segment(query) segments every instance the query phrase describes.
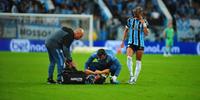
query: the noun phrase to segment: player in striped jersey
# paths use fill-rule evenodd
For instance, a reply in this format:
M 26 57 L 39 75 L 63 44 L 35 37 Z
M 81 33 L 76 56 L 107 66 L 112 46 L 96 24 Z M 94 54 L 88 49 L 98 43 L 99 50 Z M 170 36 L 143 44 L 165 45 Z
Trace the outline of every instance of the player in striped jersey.
M 122 49 L 124 46 L 124 41 L 126 38 L 126 36 L 128 40 L 127 53 L 127 65 L 130 73 L 130 77 L 129 84 L 135 84 L 141 69 L 141 61 L 144 49 L 144 36 L 147 35 L 148 35 L 148 29 L 147 27 L 148 23 L 143 17 L 143 11 L 141 7 L 138 7 L 133 10 L 133 17 L 131 17 L 127 20 L 127 24 L 124 31 L 124 34 L 121 46 Z M 135 72 L 133 75 L 132 66 L 133 66 L 132 57 L 135 52 L 136 54 L 136 65 Z

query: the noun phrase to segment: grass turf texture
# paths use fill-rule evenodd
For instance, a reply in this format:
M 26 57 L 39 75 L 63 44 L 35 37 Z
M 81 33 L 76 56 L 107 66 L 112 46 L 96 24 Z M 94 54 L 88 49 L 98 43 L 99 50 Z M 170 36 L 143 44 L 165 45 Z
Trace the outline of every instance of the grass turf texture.
M 118 85 L 105 84 L 103 85 L 49 85 L 46 83 L 47 75 L 48 57 L 47 53 L 20 53 L 0 52 L 0 100 L 85 100 L 89 99 L 94 100 L 200 100 L 200 56 L 187 56 L 175 55 L 171 57 L 166 58 L 161 55 L 143 55 L 142 69 L 138 80 L 136 85 L 130 85 L 125 83 L 129 78 L 128 70 L 126 64 L 126 55 L 117 55 L 117 57 L 120 61 L 122 65 L 122 70 L 120 75 L 118 79 L 122 83 Z M 90 54 L 73 54 L 73 60 L 77 63 L 78 69 L 83 70 L 83 66 Z M 56 68 L 54 76 L 56 76 Z M 135 66 L 135 59 L 134 64 Z

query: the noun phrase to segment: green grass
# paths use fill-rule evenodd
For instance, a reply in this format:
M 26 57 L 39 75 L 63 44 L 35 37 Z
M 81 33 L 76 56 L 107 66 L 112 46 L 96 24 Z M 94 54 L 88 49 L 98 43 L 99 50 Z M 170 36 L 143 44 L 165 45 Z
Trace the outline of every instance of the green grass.
M 138 80 L 136 85 L 130 85 L 125 83 L 129 78 L 128 70 L 126 64 L 126 55 L 117 55 L 117 56 L 122 64 L 122 70 L 119 79 L 122 84 L 116 85 L 107 84 L 101 85 L 48 85 L 46 82 L 47 77 L 48 61 L 48 57 L 47 53 L 20 53 L 0 52 L 0 100 L 88 100 L 151 100 L 200 100 L 200 56 L 187 56 L 175 55 L 171 57 L 166 58 L 161 55 L 143 55 L 142 69 Z M 83 70 L 83 66 L 90 54 L 73 54 L 73 60 L 77 63 L 78 69 Z M 56 69 L 54 75 L 56 77 Z

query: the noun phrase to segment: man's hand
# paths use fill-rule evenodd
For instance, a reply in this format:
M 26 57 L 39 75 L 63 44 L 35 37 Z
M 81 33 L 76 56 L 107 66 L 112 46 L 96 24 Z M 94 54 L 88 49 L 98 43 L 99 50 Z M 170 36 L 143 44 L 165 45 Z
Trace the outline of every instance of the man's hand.
M 71 68 L 76 66 L 74 62 L 70 61 L 72 62 L 65 61 L 66 67 L 67 65 L 70 69 Z

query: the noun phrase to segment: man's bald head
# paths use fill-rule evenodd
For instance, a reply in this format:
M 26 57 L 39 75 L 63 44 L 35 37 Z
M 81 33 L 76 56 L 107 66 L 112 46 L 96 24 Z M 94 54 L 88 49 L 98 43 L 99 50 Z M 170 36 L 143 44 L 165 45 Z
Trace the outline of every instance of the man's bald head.
M 74 30 L 74 37 L 77 41 L 78 40 L 83 37 L 84 33 L 84 30 L 82 28 L 78 28 Z

